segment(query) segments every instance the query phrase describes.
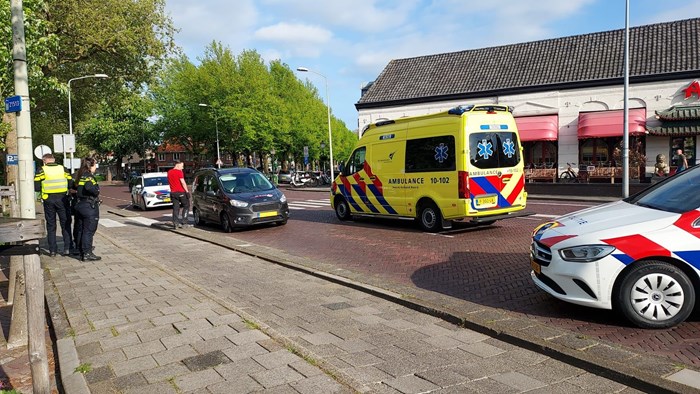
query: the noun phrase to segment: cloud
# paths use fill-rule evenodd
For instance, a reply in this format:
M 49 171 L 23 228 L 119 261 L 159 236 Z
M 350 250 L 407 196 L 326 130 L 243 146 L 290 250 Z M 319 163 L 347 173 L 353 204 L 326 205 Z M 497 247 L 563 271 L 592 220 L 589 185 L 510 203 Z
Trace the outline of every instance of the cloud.
M 204 2 L 194 2 L 190 0 L 167 0 L 166 5 L 166 12 L 172 17 L 175 27 L 181 31 L 176 35 L 177 42 L 189 57 L 193 58 L 203 53 L 204 47 L 214 40 L 222 41 L 225 45 L 237 48 L 243 48 L 247 46 L 251 36 L 250 32 L 259 22 L 260 15 L 257 10 L 253 0 L 237 0 L 234 8 L 228 0 L 208 0 Z
M 362 32 L 377 32 L 388 31 L 405 24 L 421 2 L 417 0 L 339 0 L 325 1 L 321 6 L 317 1 L 299 0 L 262 0 L 266 8 L 274 8 L 280 14 L 292 19 L 321 21 L 328 26 L 341 27 Z
M 333 36 L 332 32 L 321 27 L 302 24 L 294 24 L 282 22 L 277 24 L 258 29 L 254 34 L 255 38 L 268 41 L 299 43 L 303 45 L 310 44 L 324 44 L 330 41 Z

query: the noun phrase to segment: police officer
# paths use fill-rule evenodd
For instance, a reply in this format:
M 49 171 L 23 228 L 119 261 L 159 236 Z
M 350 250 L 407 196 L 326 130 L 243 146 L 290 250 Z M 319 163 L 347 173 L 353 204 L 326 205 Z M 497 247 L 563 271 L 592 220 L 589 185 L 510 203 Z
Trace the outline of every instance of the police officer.
M 35 191 L 41 192 L 47 231 L 47 239 L 49 246 L 49 256 L 56 256 L 58 249 L 56 238 L 56 216 L 58 216 L 63 238 L 63 255 L 70 255 L 71 238 L 70 225 L 68 221 L 68 212 L 65 210 L 68 203 L 68 188 L 73 186 L 73 181 L 70 175 L 63 166 L 56 163 L 53 154 L 45 154 L 42 158 L 44 164 L 38 174 L 34 177 Z
M 96 261 L 102 258 L 93 253 L 93 238 L 98 226 L 99 214 L 99 196 L 100 190 L 94 175 L 97 166 L 96 159 L 88 157 L 83 160 L 82 165 L 77 174 L 77 203 L 75 207 L 76 213 L 76 225 L 80 225 L 79 234 L 79 242 L 78 246 L 82 261 Z

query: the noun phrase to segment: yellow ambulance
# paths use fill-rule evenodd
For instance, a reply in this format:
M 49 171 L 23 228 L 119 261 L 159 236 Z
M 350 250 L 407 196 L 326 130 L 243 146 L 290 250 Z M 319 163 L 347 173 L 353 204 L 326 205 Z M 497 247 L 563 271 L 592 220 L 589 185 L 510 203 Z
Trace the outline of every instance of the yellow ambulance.
M 355 215 L 366 215 L 415 219 L 424 231 L 434 232 L 449 228 L 454 220 L 469 220 L 478 224 L 490 224 L 497 220 L 524 215 L 527 195 L 524 189 L 525 182 L 520 141 L 511 108 L 503 105 L 486 104 L 461 106 L 436 114 L 381 121 L 366 128 L 358 144 L 331 186 L 331 203 L 339 220 L 349 220 Z

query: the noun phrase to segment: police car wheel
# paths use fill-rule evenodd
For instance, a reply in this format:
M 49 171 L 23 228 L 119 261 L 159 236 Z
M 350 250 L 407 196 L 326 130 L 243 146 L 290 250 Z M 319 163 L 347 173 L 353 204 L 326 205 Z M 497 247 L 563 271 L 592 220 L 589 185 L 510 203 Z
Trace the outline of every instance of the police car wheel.
M 227 233 L 231 233 L 233 230 L 228 214 L 224 213 L 222 213 L 221 218 L 221 224 L 223 231 Z
M 684 321 L 693 312 L 695 301 L 695 295 L 693 286 L 690 280 L 682 270 L 670 264 L 659 261 L 638 262 L 624 277 L 620 283 L 615 299 L 617 308 L 624 314 L 627 319 L 638 327 L 658 329 L 672 327 Z
M 343 221 L 350 220 L 351 218 L 350 209 L 348 204 L 343 198 L 339 198 L 335 203 L 335 213 L 339 220 Z
M 433 203 L 429 203 L 421 207 L 419 215 L 419 222 L 421 229 L 427 232 L 439 232 L 442 228 L 442 217 L 439 208 Z

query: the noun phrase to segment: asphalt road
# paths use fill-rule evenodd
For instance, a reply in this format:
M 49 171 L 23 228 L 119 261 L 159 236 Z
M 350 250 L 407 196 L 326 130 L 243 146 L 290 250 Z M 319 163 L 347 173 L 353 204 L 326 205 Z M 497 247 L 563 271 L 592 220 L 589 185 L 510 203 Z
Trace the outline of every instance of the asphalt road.
M 239 231 L 233 234 L 236 238 L 282 250 L 294 255 L 320 261 L 376 279 L 412 286 L 475 303 L 505 310 L 550 325 L 645 352 L 651 352 L 689 365 L 700 366 L 700 314 L 696 313 L 686 322 L 672 329 L 662 330 L 643 330 L 632 327 L 614 312 L 571 305 L 555 299 L 538 289 L 530 279 L 528 254 L 531 232 L 535 226 L 556 216 L 598 204 L 594 202 L 551 200 L 529 200 L 528 210 L 536 214 L 532 216 L 501 221 L 491 226 L 479 227 L 459 223 L 451 230 L 436 234 L 423 233 L 410 221 L 381 220 L 361 218 L 351 222 L 338 222 L 328 202 L 328 194 L 288 189 L 284 191 L 288 198 L 291 212 L 288 224 L 284 226 L 268 226 Z M 108 205 L 131 210 L 128 189 L 122 185 L 103 185 L 103 198 Z M 144 217 L 170 222 L 170 208 L 161 208 L 139 213 Z M 220 232 L 219 227 L 204 227 L 215 232 Z

